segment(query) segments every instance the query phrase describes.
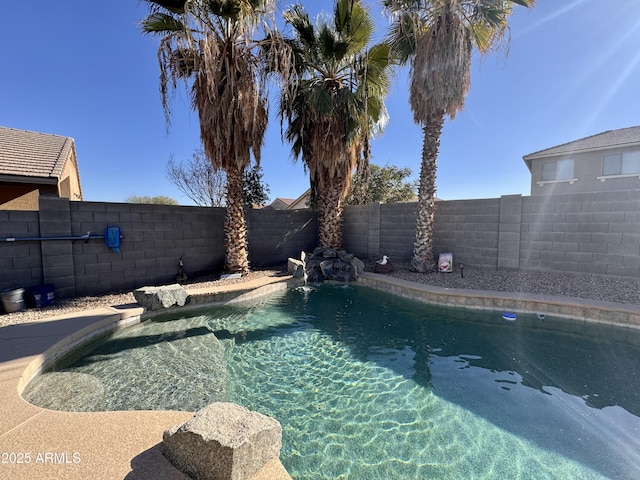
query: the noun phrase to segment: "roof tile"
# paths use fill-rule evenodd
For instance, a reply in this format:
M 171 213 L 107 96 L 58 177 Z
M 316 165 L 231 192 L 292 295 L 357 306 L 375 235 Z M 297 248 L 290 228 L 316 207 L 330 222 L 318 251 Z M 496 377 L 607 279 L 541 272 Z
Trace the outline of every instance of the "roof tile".
M 44 178 L 60 178 L 66 162 L 69 157 L 69 152 L 73 144 L 73 138 L 43 133 L 0 127 L 0 175 L 14 175 Z

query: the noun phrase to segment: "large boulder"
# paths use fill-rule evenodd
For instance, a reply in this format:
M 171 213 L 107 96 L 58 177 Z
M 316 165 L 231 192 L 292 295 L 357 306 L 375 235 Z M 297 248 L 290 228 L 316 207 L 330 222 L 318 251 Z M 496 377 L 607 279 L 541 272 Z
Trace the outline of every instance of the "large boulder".
M 162 308 L 168 308 L 175 305 L 180 306 L 184 306 L 188 297 L 186 290 L 180 284 L 173 284 L 171 285 L 161 286 L 157 287 L 153 286 L 143 287 L 138 289 L 133 292 L 135 298 L 138 303 L 147 310 L 158 310 Z
M 364 262 L 355 256 L 351 255 L 351 259 L 345 260 L 351 265 L 351 276 L 355 281 L 364 270 L 365 266 Z
M 211 404 L 198 411 L 188 422 L 165 431 L 163 436 L 162 451 L 166 458 L 181 471 L 195 480 L 247 480 L 254 476 L 266 463 L 279 456 L 282 444 L 282 431 L 280 423 L 275 419 L 247 409 L 237 404 L 221 402 Z

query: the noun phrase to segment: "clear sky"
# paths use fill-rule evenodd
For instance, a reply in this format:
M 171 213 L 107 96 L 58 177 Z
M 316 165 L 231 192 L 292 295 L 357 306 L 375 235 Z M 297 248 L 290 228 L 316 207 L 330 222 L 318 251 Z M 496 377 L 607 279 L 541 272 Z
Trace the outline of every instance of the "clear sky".
M 181 89 L 172 102 L 174 113 L 171 126 L 166 130 L 158 89 L 157 38 L 142 35 L 136 25 L 147 13 L 146 3 L 130 0 L 98 3 L 85 0 L 24 0 L 0 5 L 0 41 L 2 45 L 0 74 L 0 126 L 67 136 L 75 139 L 84 200 L 121 202 L 131 195 L 167 195 L 187 205 L 191 202 L 166 179 L 166 163 L 172 154 L 177 161 L 188 160 L 199 145 L 198 119 L 189 109 L 189 96 Z M 532 11 L 518 6 L 510 19 L 511 39 L 508 55 L 497 51 L 482 59 L 474 57 L 471 88 L 463 111 L 443 126 L 436 192 L 441 199 L 492 198 L 507 194 L 530 194 L 530 175 L 521 157 L 526 154 L 611 129 L 640 125 L 640 0 L 539 0 Z M 422 140 L 421 130 L 414 123 L 407 99 L 406 71 L 398 71 L 387 103 L 391 119 L 386 131 L 372 145 L 373 163 L 409 166 L 418 178 Z M 272 197 L 296 198 L 308 188 L 308 180 L 300 163 L 293 164 L 288 146 L 281 141 L 279 120 L 272 118 L 263 151 L 264 180 L 270 187 Z M 302 1 L 312 10 L 331 9 L 332 2 Z M 368 0 L 374 15 L 380 15 L 379 2 Z M 381 30 L 387 25 L 381 16 L 378 22 Z

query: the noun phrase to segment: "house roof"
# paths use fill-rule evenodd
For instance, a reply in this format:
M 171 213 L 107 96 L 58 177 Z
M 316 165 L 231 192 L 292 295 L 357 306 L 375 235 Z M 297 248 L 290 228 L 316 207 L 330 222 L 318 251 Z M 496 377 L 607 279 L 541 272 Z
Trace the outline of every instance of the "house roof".
M 278 197 L 267 207 L 274 209 L 282 210 L 287 209 L 292 202 L 294 202 L 294 199 Z
M 640 145 L 640 126 L 631 127 L 614 130 L 610 130 L 542 150 L 523 156 L 523 158 L 530 170 L 531 168 L 531 160 L 539 158 L 544 158 L 569 153 L 573 153 L 606 149 L 617 147 Z
M 310 197 L 311 193 L 311 189 L 309 188 L 302 194 L 296 199 L 292 200 L 288 207 L 289 210 L 295 209 L 299 209 L 308 208 L 307 203 Z
M 62 174 L 70 153 L 73 148 L 73 142 L 72 138 L 43 133 L 0 127 L 0 176 L 10 180 L 13 176 L 16 181 L 27 181 L 35 183 L 56 183 Z

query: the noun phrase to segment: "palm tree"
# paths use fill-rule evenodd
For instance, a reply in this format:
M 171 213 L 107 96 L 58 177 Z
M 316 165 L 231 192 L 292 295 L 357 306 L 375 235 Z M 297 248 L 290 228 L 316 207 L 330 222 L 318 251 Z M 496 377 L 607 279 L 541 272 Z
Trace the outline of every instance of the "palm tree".
M 435 270 L 432 245 L 433 221 L 435 212 L 436 170 L 440 138 L 446 114 L 453 120 L 457 112 L 462 110 L 469 87 L 471 59 L 474 46 L 482 55 L 501 45 L 508 30 L 507 20 L 515 5 L 532 7 L 536 0 L 383 0 L 383 5 L 393 20 L 388 37 L 402 65 L 410 62 L 410 103 L 416 123 L 422 126 L 423 140 L 416 233 L 411 264 L 413 270 L 420 272 Z
M 258 27 L 258 22 L 267 18 L 273 11 L 274 0 L 145 0 L 149 5 L 151 13 L 140 23 L 143 33 L 161 36 L 158 53 L 162 102 L 168 125 L 170 116 L 169 101 L 171 92 L 176 89 L 179 81 L 184 81 L 190 89 L 192 105 L 199 115 L 201 141 L 206 155 L 215 168 L 223 169 L 227 174 L 226 195 L 227 208 L 224 227 L 226 252 L 225 259 L 225 271 L 245 273 L 249 270 L 246 223 L 243 205 L 243 174 L 253 155 L 258 163 L 267 123 L 267 102 L 264 78 L 265 72 L 260 50 L 252 37 Z
M 372 17 L 361 3 L 351 0 L 336 0 L 332 21 L 320 20 L 314 27 L 305 8 L 297 4 L 284 12 L 284 19 L 293 30 L 293 38 L 274 38 L 269 48 L 289 52 L 274 59 L 272 67 L 276 69 L 282 83 L 279 111 L 281 121 L 286 121 L 285 137 L 292 145 L 292 154 L 295 159 L 300 157 L 309 173 L 312 193 L 318 209 L 319 245 L 324 248 L 342 249 L 342 203 L 348 189 L 353 170 L 370 136 L 383 128 L 387 119 L 384 98 L 388 90 L 391 61 L 389 44 L 382 43 L 371 46 L 374 31 Z M 272 46 L 279 43 L 280 48 Z

